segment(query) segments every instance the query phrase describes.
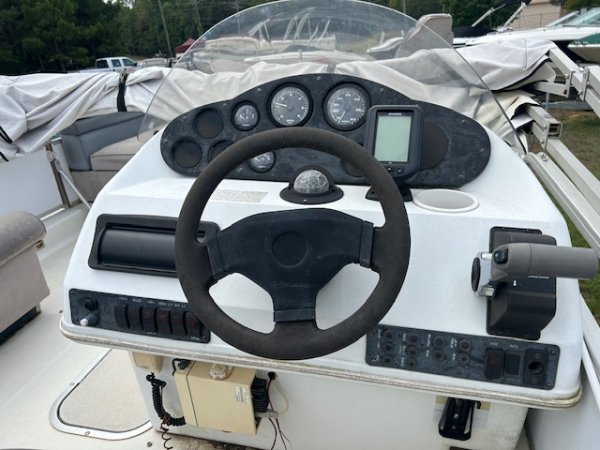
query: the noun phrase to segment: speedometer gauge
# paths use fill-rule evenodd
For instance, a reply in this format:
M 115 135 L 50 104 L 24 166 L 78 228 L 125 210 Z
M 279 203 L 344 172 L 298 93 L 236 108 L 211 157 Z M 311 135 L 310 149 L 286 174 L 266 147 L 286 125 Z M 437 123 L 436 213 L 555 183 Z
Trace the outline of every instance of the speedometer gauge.
M 342 85 L 337 87 L 329 93 L 325 101 L 325 117 L 329 124 L 333 127 L 340 130 L 349 130 L 359 127 L 365 120 L 367 111 L 369 107 L 369 102 L 368 95 L 365 90 L 358 86 L 354 85 Z
M 298 86 L 289 85 L 281 88 L 274 93 L 270 102 L 270 112 L 273 119 L 276 123 L 282 126 L 295 126 L 300 125 L 308 119 L 311 108 L 311 102 L 308 93 Z

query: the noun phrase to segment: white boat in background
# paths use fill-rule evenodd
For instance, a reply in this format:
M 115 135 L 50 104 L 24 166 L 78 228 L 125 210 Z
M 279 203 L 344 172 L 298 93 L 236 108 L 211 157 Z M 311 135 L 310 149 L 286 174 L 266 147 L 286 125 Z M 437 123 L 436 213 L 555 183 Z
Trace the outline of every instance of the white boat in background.
M 120 97 L 133 111 L 152 92 L 142 128 L 145 143 L 96 196 L 89 211 L 68 186 L 79 160 L 56 144 L 39 151 L 39 144 L 90 111 L 114 112 L 119 79 L 105 79 L 110 96 L 77 108 L 55 107 L 38 126 L 4 115 L 0 123 L 12 142 L 2 144 L 11 157 L 0 164 L 6 175 L 34 156 L 50 176 L 31 180 L 44 190 L 62 193 L 41 206 L 25 195 L 18 205 L 41 217 L 48 233 L 39 249 L 35 237 L 27 252 L 37 253 L 51 295 L 41 302 L 41 313 L 0 345 L 0 448 L 96 449 L 167 448 L 221 448 L 224 444 L 267 449 L 451 449 L 521 450 L 600 449 L 600 329 L 583 300 L 576 279 L 594 275 L 600 252 L 600 183 L 559 142 L 560 125 L 529 95 L 515 86 L 578 93 L 600 112 L 597 66 L 581 69 L 550 42 L 486 44 L 458 51 L 407 16 L 375 4 L 348 0 L 289 0 L 248 8 L 216 25 L 185 53 L 176 68 L 148 71 L 148 85 L 138 82 L 139 98 L 129 88 Z M 568 211 L 592 249 L 573 249 L 566 222 L 549 195 Z M 37 107 L 18 105 L 15 80 L 0 80 L 0 92 L 26 120 Z M 0 176 L 0 193 L 19 193 L 23 179 Z M 564 87 L 556 80 L 548 59 L 571 74 Z M 23 227 L 0 227 L 0 252 L 6 239 Z M 527 134 L 543 142 L 543 154 L 527 148 Z M 236 48 L 251 35 L 259 43 Z M 91 127 L 77 122 L 79 137 Z M 6 282 L 5 266 L 0 263 L 0 283 Z
M 596 33 L 571 42 L 568 46 L 569 50 L 578 55 L 582 60 L 600 65 L 600 33 Z
M 568 45 L 574 41 L 578 41 L 600 32 L 600 8 L 593 8 L 585 12 L 577 15 L 571 16 L 567 19 L 556 21 L 544 27 L 526 30 L 509 31 L 509 30 L 496 32 L 466 40 L 465 45 L 469 46 L 485 43 L 497 42 L 497 43 L 515 40 L 546 40 L 554 42 L 559 48 L 575 60 L 579 59 L 583 61 L 596 63 L 600 62 L 600 58 L 596 52 L 583 54 L 579 54 Z

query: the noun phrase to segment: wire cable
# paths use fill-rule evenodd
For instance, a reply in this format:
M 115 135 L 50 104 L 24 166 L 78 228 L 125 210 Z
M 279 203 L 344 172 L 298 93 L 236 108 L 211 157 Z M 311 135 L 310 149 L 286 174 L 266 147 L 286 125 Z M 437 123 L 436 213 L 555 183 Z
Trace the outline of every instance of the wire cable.
M 288 450 L 288 444 L 293 447 L 292 443 L 282 430 L 280 422 L 278 418 L 280 412 L 275 410 L 272 401 L 272 397 L 270 394 L 270 390 L 271 386 L 277 377 L 276 372 L 269 372 L 268 374 L 269 380 L 267 384 L 267 391 L 269 398 L 269 407 L 278 414 L 274 419 L 269 418 L 269 420 L 273 426 L 275 431 L 275 438 L 271 450 L 273 450 L 276 444 L 278 436 L 280 437 L 284 448 L 284 450 Z M 275 387 L 284 400 L 285 402 L 285 409 L 282 411 L 284 412 L 288 411 L 289 403 L 287 399 L 283 394 L 279 388 L 277 383 L 275 382 Z
M 180 417 L 176 418 L 172 416 L 164 410 L 162 398 L 162 389 L 166 386 L 166 382 L 160 380 L 155 377 L 154 372 L 146 376 L 146 380 L 152 385 L 152 398 L 155 411 L 163 423 L 168 426 L 182 426 L 186 424 L 185 417 Z
M 274 431 L 274 437 L 272 445 L 270 448 L 270 450 L 274 450 L 275 447 L 277 442 L 278 436 L 278 431 L 274 422 L 273 419 L 269 418 L 269 421 L 273 427 Z
M 166 436 L 169 431 L 169 429 L 167 425 L 168 419 L 171 417 L 167 414 L 166 414 L 162 421 L 160 426 L 159 428 L 162 433 L 161 434 L 161 438 L 163 441 L 163 448 L 166 450 L 172 450 L 175 448 L 171 445 L 167 443 L 173 438 Z

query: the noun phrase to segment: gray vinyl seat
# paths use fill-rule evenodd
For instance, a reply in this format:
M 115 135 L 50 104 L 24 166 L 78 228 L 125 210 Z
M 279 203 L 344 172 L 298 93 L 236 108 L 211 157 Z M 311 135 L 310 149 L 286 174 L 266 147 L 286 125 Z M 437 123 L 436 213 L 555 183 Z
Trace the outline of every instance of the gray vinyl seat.
M 46 233 L 43 222 L 35 216 L 29 213 L 21 211 L 0 214 L 0 342 L 4 341 L 7 337 L 39 313 L 41 300 L 49 294 L 49 289 L 43 274 L 36 252 L 37 247 L 41 242 Z
M 440 13 L 428 14 L 420 17 L 415 25 L 407 34 L 401 44 L 396 51 L 395 57 L 407 56 L 422 48 L 444 48 L 446 45 L 451 46 L 453 42 L 454 36 L 452 29 L 452 16 L 448 14 Z M 440 39 L 436 40 L 432 35 L 432 30 Z
M 100 116 L 81 119 L 61 132 L 62 147 L 75 185 L 87 201 L 93 201 L 101 189 L 129 160 L 140 148 L 141 144 L 137 139 L 137 134 L 144 116 L 141 112 L 117 112 Z

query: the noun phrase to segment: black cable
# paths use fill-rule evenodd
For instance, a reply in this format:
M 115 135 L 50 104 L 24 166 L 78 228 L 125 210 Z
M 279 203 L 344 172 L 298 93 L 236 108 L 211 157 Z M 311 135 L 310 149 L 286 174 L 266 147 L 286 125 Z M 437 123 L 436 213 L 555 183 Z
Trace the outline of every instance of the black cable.
M 171 445 L 167 443 L 173 438 L 166 436 L 166 435 L 169 431 L 168 427 L 164 424 L 164 420 L 159 429 L 161 430 L 161 438 L 163 441 L 163 448 L 166 450 L 172 450 L 175 448 Z
M 274 450 L 275 446 L 277 442 L 278 435 L 278 431 L 273 420 L 273 419 L 270 418 L 268 419 L 273 427 L 274 431 L 274 439 L 271 447 L 270 450 Z
M 278 430 L 285 450 L 287 450 L 286 440 L 287 442 L 291 444 L 291 443 L 287 437 L 283 432 L 281 429 L 280 423 L 278 418 L 276 418 L 275 421 L 276 425 Z
M 146 380 L 152 385 L 152 397 L 154 409 L 158 416 L 163 422 L 164 425 L 169 426 L 182 426 L 186 424 L 185 417 L 174 418 L 164 410 L 162 399 L 162 389 L 166 386 L 166 382 L 160 380 L 155 377 L 154 372 L 146 376 Z
M 190 360 L 184 359 L 175 358 L 171 361 L 172 367 L 172 371 L 171 375 L 174 376 L 177 369 L 182 370 L 183 370 L 188 367 L 191 362 Z M 176 365 L 177 362 L 177 367 Z
M 269 420 L 273 426 L 275 431 L 275 438 L 271 450 L 273 450 L 277 440 L 278 436 L 280 437 L 285 450 L 289 449 L 285 441 L 291 445 L 291 442 L 283 432 L 278 418 L 273 419 L 269 418 Z M 268 374 L 269 380 L 267 384 L 267 391 L 269 398 L 269 406 L 274 412 L 274 408 L 271 400 L 270 389 L 271 383 L 275 380 L 277 376 L 275 372 L 269 372 Z

